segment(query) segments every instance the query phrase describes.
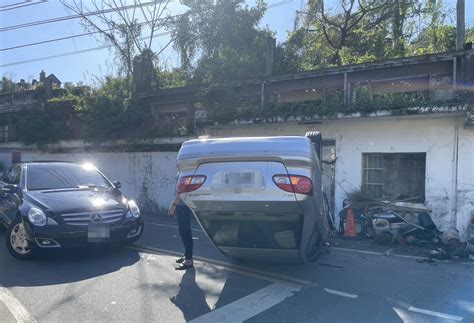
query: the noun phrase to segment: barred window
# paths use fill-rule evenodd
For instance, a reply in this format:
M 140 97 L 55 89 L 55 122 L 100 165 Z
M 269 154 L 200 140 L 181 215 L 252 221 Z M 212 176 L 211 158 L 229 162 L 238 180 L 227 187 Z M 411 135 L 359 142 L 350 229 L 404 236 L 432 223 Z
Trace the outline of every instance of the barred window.
M 9 137 L 8 132 L 9 128 L 8 125 L 4 124 L 2 125 L 0 125 L 0 142 L 7 142 Z
M 383 188 L 384 184 L 383 177 L 383 155 L 371 154 L 364 154 L 364 170 L 363 187 L 363 191 L 372 197 L 380 200 L 383 196 Z
M 376 199 L 399 200 L 406 200 L 412 202 L 423 202 L 425 198 L 425 183 L 426 153 L 379 153 L 377 154 L 371 153 L 369 154 L 363 154 L 363 169 L 362 190 L 368 195 Z

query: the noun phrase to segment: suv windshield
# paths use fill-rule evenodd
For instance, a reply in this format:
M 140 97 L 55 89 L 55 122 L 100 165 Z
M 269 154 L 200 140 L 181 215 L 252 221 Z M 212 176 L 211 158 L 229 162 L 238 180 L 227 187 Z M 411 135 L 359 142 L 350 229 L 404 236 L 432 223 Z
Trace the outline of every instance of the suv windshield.
M 56 189 L 75 188 L 83 186 L 93 186 L 110 188 L 111 186 L 109 182 L 94 168 L 86 167 L 76 164 L 35 164 L 33 165 L 28 165 L 26 182 L 27 190 L 37 190 Z

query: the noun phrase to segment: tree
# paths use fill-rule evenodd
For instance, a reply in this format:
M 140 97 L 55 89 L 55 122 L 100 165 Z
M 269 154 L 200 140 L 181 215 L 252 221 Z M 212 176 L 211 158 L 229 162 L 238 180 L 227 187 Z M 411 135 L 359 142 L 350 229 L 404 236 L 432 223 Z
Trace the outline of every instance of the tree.
M 3 76 L 1 82 L 0 93 L 7 93 L 15 91 L 15 82 L 10 78 L 6 76 Z
M 186 86 L 187 82 L 185 71 L 181 68 L 173 68 L 169 69 L 163 68 L 157 68 L 157 72 L 159 81 L 160 88 L 164 88 L 181 87 Z
M 270 31 L 258 27 L 266 9 L 264 2 L 259 0 L 253 8 L 246 5 L 244 0 L 218 0 L 214 1 L 208 0 L 183 0 L 182 3 L 190 8 L 187 14 L 181 16 L 175 20 L 171 28 L 174 40 L 174 47 L 180 55 L 182 66 L 188 77 L 195 83 L 212 83 L 242 79 L 254 78 L 263 75 L 265 71 L 265 49 L 267 38 L 273 35 Z
M 286 50 L 292 50 L 301 61 L 298 65 L 303 69 L 324 67 L 392 58 L 405 56 L 411 53 L 407 49 L 414 50 L 410 45 L 418 36 L 428 28 L 436 29 L 444 24 L 445 19 L 450 14 L 443 9 L 441 0 L 424 1 L 420 0 L 341 0 L 334 7 L 326 7 L 324 0 L 309 0 L 307 9 L 303 14 L 304 22 L 300 29 L 291 34 L 285 46 Z
M 111 44 L 120 63 L 120 68 L 128 77 L 132 73 L 133 67 L 133 61 L 136 55 L 140 55 L 144 53 L 151 52 L 155 58 L 159 56 L 163 50 L 171 44 L 171 40 L 157 52 L 153 51 L 153 41 L 157 35 L 156 32 L 160 29 L 164 28 L 169 21 L 169 13 L 168 6 L 171 0 L 160 0 L 144 2 L 143 0 L 133 0 L 132 2 L 124 0 L 104 0 L 102 1 L 92 0 L 89 6 L 85 5 L 82 0 L 72 0 L 74 1 L 61 0 L 61 3 L 67 8 L 79 16 L 85 29 L 93 33 L 99 34 L 107 43 Z M 145 31 L 149 34 L 146 36 L 142 36 Z
M 326 8 L 324 0 L 310 0 L 305 24 L 308 31 L 317 33 L 323 38 L 325 43 L 333 50 L 333 54 L 330 60 L 331 65 L 341 65 L 342 61 L 341 56 L 341 51 L 353 42 L 359 29 L 362 25 L 366 31 L 371 30 L 388 19 L 391 15 L 395 13 L 395 5 L 399 1 L 387 1 L 373 0 L 369 1 L 351 0 L 341 0 L 339 10 L 335 12 Z
M 443 26 L 432 27 L 428 27 L 421 32 L 409 45 L 410 55 L 421 55 L 439 52 L 442 52 L 455 50 L 456 46 L 456 28 L 452 25 L 441 25 Z M 466 29 L 466 42 L 470 42 L 474 41 L 474 27 Z

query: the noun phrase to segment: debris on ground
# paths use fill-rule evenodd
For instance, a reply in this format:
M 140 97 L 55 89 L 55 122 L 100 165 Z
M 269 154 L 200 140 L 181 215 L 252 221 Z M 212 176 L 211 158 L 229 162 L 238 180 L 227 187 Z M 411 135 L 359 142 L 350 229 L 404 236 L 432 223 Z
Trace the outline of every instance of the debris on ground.
M 340 221 L 339 232 L 344 238 L 355 239 L 372 239 L 380 244 L 395 244 L 422 247 L 426 249 L 431 249 L 428 253 L 428 259 L 446 260 L 451 259 L 471 259 L 474 255 L 474 234 L 468 230 L 467 240 L 462 243 L 459 231 L 452 227 L 443 232 L 438 229 L 431 217 L 432 210 L 420 203 L 414 203 L 421 199 L 417 198 L 394 201 L 381 201 L 373 199 L 362 192 L 356 191 L 348 194 L 348 198 L 343 203 L 343 209 L 339 214 Z M 391 255 L 392 248 L 385 253 L 386 257 Z M 471 223 L 474 231 L 474 217 Z

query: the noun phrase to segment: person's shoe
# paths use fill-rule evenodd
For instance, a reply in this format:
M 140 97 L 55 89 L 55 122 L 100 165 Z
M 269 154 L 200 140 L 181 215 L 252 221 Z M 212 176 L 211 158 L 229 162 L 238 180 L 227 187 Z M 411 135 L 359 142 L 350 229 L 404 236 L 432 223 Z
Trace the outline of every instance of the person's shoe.
M 186 260 L 184 256 L 181 257 L 175 260 L 176 263 L 180 264 L 184 262 Z
M 179 264 L 175 267 L 175 270 L 185 270 L 191 268 L 193 268 L 193 262 L 191 261 L 187 262 L 185 261 Z

